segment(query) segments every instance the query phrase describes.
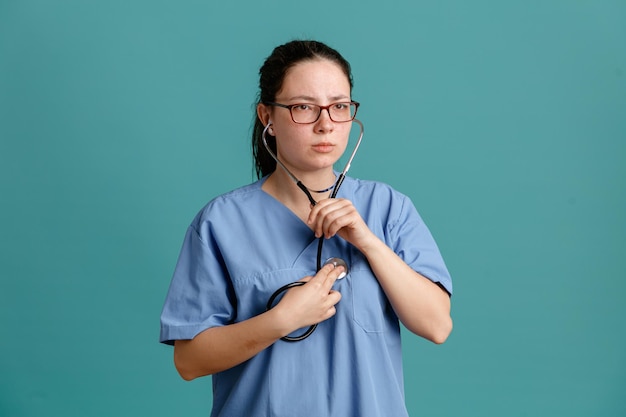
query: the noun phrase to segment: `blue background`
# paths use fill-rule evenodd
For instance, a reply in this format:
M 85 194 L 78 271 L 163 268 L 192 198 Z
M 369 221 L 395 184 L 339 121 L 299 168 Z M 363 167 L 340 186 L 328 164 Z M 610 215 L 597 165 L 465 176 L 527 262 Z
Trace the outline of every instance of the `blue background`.
M 338 49 L 354 65 L 354 98 L 362 103 L 359 117 L 366 125 L 365 139 L 351 170 L 352 176 L 385 181 L 412 198 L 437 240 L 455 280 L 453 304 L 454 331 L 445 345 L 436 346 L 405 333 L 404 344 L 407 404 L 413 416 L 626 416 L 626 302 L 626 3 L 622 1 L 358 1 L 276 2 L 0 0 L 0 380 L 0 416 L 208 416 L 211 398 L 210 377 L 184 383 L 174 371 L 171 348 L 157 344 L 159 315 L 185 230 L 192 217 L 211 197 L 254 180 L 249 143 L 259 67 L 274 46 L 295 38 L 316 38 Z

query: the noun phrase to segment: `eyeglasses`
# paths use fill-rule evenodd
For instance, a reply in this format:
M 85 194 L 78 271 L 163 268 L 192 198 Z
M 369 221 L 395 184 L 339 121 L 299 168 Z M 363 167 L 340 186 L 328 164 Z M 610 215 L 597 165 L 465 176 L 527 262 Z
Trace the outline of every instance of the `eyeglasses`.
M 301 103 L 288 105 L 272 102 L 267 102 L 265 104 L 289 109 L 293 122 L 300 124 L 309 124 L 317 122 L 321 114 L 321 110 L 327 110 L 331 120 L 335 122 L 347 122 L 352 121 L 355 117 L 360 103 L 352 101 L 353 102 L 341 102 L 335 103 L 325 106 L 321 106 L 308 103 Z

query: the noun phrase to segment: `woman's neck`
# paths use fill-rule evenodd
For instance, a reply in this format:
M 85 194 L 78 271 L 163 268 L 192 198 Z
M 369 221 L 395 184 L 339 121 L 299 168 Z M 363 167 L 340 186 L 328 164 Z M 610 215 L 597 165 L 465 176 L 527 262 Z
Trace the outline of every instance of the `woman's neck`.
M 308 212 L 311 203 L 306 195 L 296 184 L 293 180 L 281 167 L 277 167 L 275 171 L 269 176 L 263 185 L 262 189 L 298 214 L 304 211 Z M 315 201 L 319 201 L 329 197 L 336 179 L 335 172 L 331 168 L 326 170 L 313 173 L 299 173 L 297 177 L 308 190 Z M 319 190 L 327 190 L 318 193 Z

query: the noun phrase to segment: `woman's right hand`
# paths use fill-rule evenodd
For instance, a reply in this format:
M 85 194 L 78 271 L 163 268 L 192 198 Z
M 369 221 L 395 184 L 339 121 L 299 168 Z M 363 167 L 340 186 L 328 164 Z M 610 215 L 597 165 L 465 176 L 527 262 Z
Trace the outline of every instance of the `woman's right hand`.
M 331 264 L 323 267 L 315 276 L 302 279 L 305 284 L 288 290 L 275 307 L 259 315 L 237 323 L 209 328 L 196 335 L 192 340 L 179 340 L 175 341 L 174 358 L 177 370 L 185 380 L 189 380 L 229 369 L 249 359 L 281 338 L 301 328 L 310 326 L 332 317 L 336 313 L 335 306 L 341 298 L 341 294 L 332 289 L 333 284 L 344 270 L 343 266 L 335 267 Z
M 340 301 L 341 295 L 338 291 L 331 289 L 341 273 L 346 271 L 343 266 L 336 266 L 329 264 L 321 268 L 315 276 L 302 278 L 301 282 L 306 284 L 289 289 L 274 308 L 280 311 L 280 315 L 284 320 L 285 326 L 289 333 L 301 328 L 310 326 L 326 320 L 335 315 L 336 311 L 335 305 Z

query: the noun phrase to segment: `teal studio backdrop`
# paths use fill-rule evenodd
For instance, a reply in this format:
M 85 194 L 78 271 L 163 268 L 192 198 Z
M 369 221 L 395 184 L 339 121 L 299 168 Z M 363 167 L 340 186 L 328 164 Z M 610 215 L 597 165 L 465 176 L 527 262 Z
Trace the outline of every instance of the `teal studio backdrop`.
M 446 343 L 438 347 L 404 332 L 406 399 L 412 416 L 530 416 L 609 417 L 626 416 L 626 115 L 626 3 L 622 1 L 343 1 L 293 2 L 0 0 L 0 417 L 207 416 L 211 405 L 210 377 L 184 383 L 174 371 L 171 348 L 158 344 L 159 315 L 186 227 L 198 210 L 212 197 L 253 180 L 249 141 L 259 66 L 274 46 L 294 38 L 316 38 L 337 48 L 352 62 L 365 139 L 351 170 L 353 176 L 387 182 L 411 197 L 437 239 L 454 279 L 453 314 L 455 329 Z

